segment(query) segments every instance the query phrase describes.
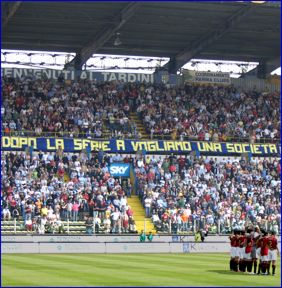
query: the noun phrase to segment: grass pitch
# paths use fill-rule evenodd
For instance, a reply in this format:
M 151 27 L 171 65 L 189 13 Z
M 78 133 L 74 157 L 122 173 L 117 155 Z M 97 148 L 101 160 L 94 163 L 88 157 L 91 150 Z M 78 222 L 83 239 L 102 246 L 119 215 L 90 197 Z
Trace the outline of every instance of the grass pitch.
M 4 254 L 2 257 L 2 287 L 9 286 L 110 286 L 222 286 L 275 286 L 280 287 L 281 280 L 280 271 L 280 257 L 277 266 L 276 276 L 264 276 L 250 275 L 239 273 L 229 271 L 229 254 Z

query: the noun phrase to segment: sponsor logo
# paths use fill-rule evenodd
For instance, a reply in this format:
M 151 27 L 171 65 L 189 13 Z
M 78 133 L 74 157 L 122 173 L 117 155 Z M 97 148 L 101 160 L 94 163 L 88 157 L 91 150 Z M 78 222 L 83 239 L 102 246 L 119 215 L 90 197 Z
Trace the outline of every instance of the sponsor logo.
M 128 177 L 129 175 L 130 170 L 130 166 L 127 164 L 112 164 L 111 166 L 110 164 L 109 170 L 111 175 L 116 176 L 124 176 Z

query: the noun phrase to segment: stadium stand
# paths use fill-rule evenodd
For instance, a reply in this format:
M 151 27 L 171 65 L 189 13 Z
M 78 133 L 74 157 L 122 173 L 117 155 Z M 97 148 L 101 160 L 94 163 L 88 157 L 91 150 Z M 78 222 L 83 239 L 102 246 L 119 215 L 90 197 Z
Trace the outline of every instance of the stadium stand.
M 133 211 L 127 203 L 127 198 L 125 194 L 127 187 L 122 187 L 119 181 L 110 176 L 105 161 L 110 161 L 110 157 L 107 156 L 99 162 L 97 157 L 93 157 L 88 160 L 85 154 L 75 155 L 68 155 L 57 153 L 37 153 L 31 158 L 25 153 L 12 153 L 2 154 L 2 194 L 3 220 L 19 219 L 23 220 L 23 226 L 27 228 L 27 221 L 31 221 L 33 230 L 40 229 L 40 225 L 61 226 L 56 221 L 74 221 L 74 222 L 86 220 L 87 215 L 93 216 L 94 224 L 97 228 L 96 233 L 100 232 L 100 226 L 104 227 L 107 232 L 119 233 L 124 232 L 137 232 L 134 226 Z M 76 231 L 80 229 L 74 229 L 75 223 L 72 223 L 71 231 Z M 2 227 L 5 228 L 5 220 Z M 105 228 L 110 225 L 109 229 Z
M 26 79 L 19 80 L 4 77 L 2 87 L 3 103 L 1 107 L 2 125 L 2 132 L 6 135 L 13 135 L 71 137 L 102 138 L 132 139 L 147 138 L 167 139 L 194 140 L 222 142 L 228 141 L 247 142 L 277 142 L 280 138 L 280 116 L 279 93 L 261 93 L 254 91 L 239 91 L 233 87 L 193 85 L 187 84 L 183 87 L 168 88 L 164 85 L 122 83 L 124 82 L 95 83 L 88 81 L 75 82 Z
M 142 3 L 136 2 L 111 4 L 111 9 L 104 3 L 93 4 L 71 3 L 53 3 L 52 9 L 60 11 L 60 24 L 54 30 L 54 19 L 50 16 L 48 3 L 36 4 L 20 2 L 3 4 L 4 18 L 3 49 L 44 49 L 48 51 L 78 51 L 72 60 L 67 60 L 62 68 L 69 79 L 59 76 L 57 80 L 51 79 L 53 74 L 40 78 L 40 69 L 35 73 L 18 73 L 18 77 L 9 77 L 14 69 L 7 69 L 2 78 L 1 133 L 8 138 L 14 136 L 95 139 L 187 140 L 212 142 L 273 143 L 279 151 L 280 127 L 280 93 L 265 91 L 240 88 L 230 85 L 201 85 L 183 82 L 177 86 L 177 72 L 182 72 L 183 65 L 196 57 L 208 59 L 255 61 L 259 63 L 253 76 L 263 79 L 280 65 L 280 30 L 274 28 L 279 26 L 280 10 L 269 2 L 259 6 L 253 3 L 231 3 L 220 1 L 220 3 Z M 89 157 L 87 150 L 72 154 L 59 149 L 55 152 L 27 151 L 13 151 L 13 148 L 24 149 L 10 145 L 2 155 L 1 162 L 2 214 L 4 233 L 12 230 L 16 232 L 35 230 L 39 233 L 63 232 L 67 226 L 67 233 L 128 233 L 140 231 L 144 225 L 161 233 L 192 233 L 201 228 L 216 233 L 228 233 L 231 228 L 244 225 L 249 222 L 280 231 L 280 176 L 281 170 L 280 159 L 245 157 L 239 159 L 196 155 L 192 153 L 184 156 L 150 156 L 137 153 L 131 156 L 103 154 L 93 151 Z M 78 80 L 87 67 L 87 60 L 97 52 L 108 54 L 135 55 L 165 57 L 171 58 L 163 67 L 155 67 L 154 83 L 117 81 Z M 133 168 L 135 180 L 130 179 L 133 190 L 129 193 L 128 181 L 110 176 L 107 165 L 112 161 L 130 163 Z M 74 17 L 77 21 L 74 34 L 67 20 Z M 115 45 L 115 39 L 116 33 L 121 33 L 123 45 Z M 94 17 L 100 18 L 101 25 L 85 22 Z M 122 79 L 130 79 L 129 75 L 123 74 Z M 249 76 L 242 71 L 242 79 Z M 88 32 L 82 33 L 87 23 Z M 34 8 L 37 12 L 29 19 Z M 46 63 L 42 62 L 38 64 L 43 68 Z M 84 13 L 79 14 L 82 4 Z M 111 24 L 108 19 L 116 19 Z
M 234 141 L 257 142 L 264 141 L 271 142 L 280 139 L 279 124 L 279 93 L 259 93 L 254 90 L 249 92 L 239 91 L 233 87 L 229 87 L 192 85 L 186 84 L 184 88 L 168 89 L 161 89 L 158 87 L 150 87 L 140 101 L 137 111 L 139 116 L 143 121 L 148 133 L 150 132 L 151 138 L 176 139 L 184 140 L 189 139 L 204 141 Z
M 90 160 L 84 152 L 77 154 L 65 153 L 59 150 L 55 153 L 38 153 L 8 152 L 2 154 L 2 220 L 2 229 L 7 232 L 16 230 L 18 234 L 25 229 L 40 232 L 40 225 L 46 226 L 44 232 L 59 232 L 59 227 L 63 225 L 62 231 L 70 233 L 81 233 L 86 231 L 82 221 L 86 224 L 88 216 L 92 217 L 92 223 L 96 233 L 132 233 L 143 230 L 145 217 L 151 219 L 155 227 L 149 225 L 151 221 L 145 220 L 148 229 L 164 233 L 192 233 L 201 228 L 213 233 L 228 233 L 233 227 L 243 227 L 250 223 L 280 231 L 281 216 L 280 211 L 281 182 L 279 176 L 282 168 L 278 159 L 262 159 L 258 158 L 246 159 L 208 157 L 180 156 L 146 156 L 142 155 L 126 156 L 104 154 L 101 159 L 97 153 L 92 153 Z M 112 177 L 106 165 L 115 161 L 133 164 L 137 180 L 136 185 L 136 195 L 128 190 L 128 183 Z M 18 229 L 11 226 L 11 219 L 16 219 Z M 138 207 L 137 195 L 144 208 Z M 19 225 L 17 220 L 22 220 Z
M 278 248 L 281 243 L 281 144 L 280 93 L 281 77 L 273 75 L 281 65 L 281 1 L 172 1 L 86 2 L 82 1 L 52 2 L 4 1 L 1 5 L 2 10 L 1 69 L 2 92 L 1 117 L 1 230 L 2 286 L 95 286 L 117 286 L 162 287 L 189 286 L 206 287 L 231 284 L 239 287 L 264 286 L 279 286 L 281 266 Z M 276 277 L 255 277 L 258 267 L 258 275 L 271 275 Z
M 136 163 L 135 169 L 138 180 L 138 194 L 144 205 L 148 204 L 150 214 L 157 230 L 177 233 L 191 230 L 195 232 L 199 228 L 211 232 L 229 233 L 233 228 L 241 229 L 247 225 L 251 224 L 278 231 L 281 223 L 280 205 L 281 185 L 280 177 L 281 167 L 278 159 L 273 160 L 263 159 L 237 159 L 223 158 L 219 160 L 215 157 L 177 157 L 173 155 L 162 158 L 148 156 L 144 159 L 139 159 Z

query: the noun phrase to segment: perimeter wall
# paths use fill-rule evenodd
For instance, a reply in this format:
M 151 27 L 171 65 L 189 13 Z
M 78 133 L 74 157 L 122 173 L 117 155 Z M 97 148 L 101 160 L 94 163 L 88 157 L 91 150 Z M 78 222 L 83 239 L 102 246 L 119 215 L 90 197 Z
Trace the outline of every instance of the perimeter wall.
M 109 236 L 101 236 L 97 235 L 93 236 L 86 236 L 82 235 L 72 236 L 59 236 L 55 235 L 33 236 L 13 236 L 2 236 L 2 253 L 95 253 L 99 254 L 108 253 L 229 253 L 230 247 L 228 236 L 208 236 L 204 242 L 194 242 L 194 236 L 180 236 L 173 235 L 167 236 L 155 235 L 152 242 L 139 243 L 139 235 L 133 236 L 118 236 L 113 235 Z M 279 238 L 279 246 L 280 244 L 280 236 Z

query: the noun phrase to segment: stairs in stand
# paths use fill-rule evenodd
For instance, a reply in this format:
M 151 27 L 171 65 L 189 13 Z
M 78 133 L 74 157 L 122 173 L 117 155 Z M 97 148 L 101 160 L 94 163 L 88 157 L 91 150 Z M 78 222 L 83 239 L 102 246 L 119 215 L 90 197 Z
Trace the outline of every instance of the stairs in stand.
M 128 205 L 132 208 L 133 212 L 133 216 L 135 221 L 136 227 L 137 230 L 139 234 L 142 230 L 146 231 L 146 234 L 152 231 L 153 234 L 156 234 L 156 231 L 152 222 L 150 218 L 146 218 L 145 215 L 145 209 L 144 209 L 138 196 L 133 195 L 129 198 L 127 198 Z
M 137 129 L 137 131 L 141 133 L 141 139 L 145 140 L 146 139 L 150 139 L 149 135 L 148 135 L 144 126 L 141 120 L 140 120 L 135 112 L 130 112 L 129 118 L 131 123 L 134 122 L 135 122 Z
M 111 137 L 111 132 L 108 127 L 105 120 L 103 120 L 102 131 L 102 137 L 106 139 L 110 139 Z

